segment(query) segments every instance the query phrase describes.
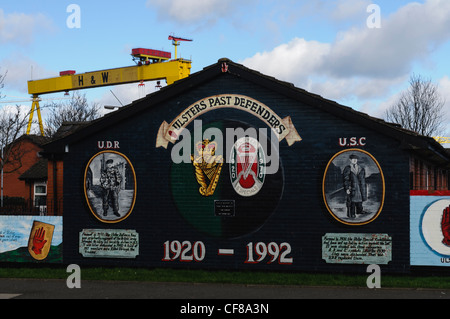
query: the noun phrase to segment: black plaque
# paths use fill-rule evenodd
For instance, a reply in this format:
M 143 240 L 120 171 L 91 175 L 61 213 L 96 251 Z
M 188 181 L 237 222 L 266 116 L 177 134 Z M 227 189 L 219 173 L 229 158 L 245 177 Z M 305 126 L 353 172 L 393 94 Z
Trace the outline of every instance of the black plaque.
M 215 200 L 214 202 L 215 216 L 226 217 L 234 217 L 235 215 L 235 201 L 233 200 Z

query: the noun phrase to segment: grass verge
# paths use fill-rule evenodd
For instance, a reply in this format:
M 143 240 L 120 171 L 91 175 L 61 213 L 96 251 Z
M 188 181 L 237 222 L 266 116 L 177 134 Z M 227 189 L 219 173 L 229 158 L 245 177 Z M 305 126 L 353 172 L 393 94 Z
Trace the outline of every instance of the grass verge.
M 369 275 L 326 274 L 308 273 L 293 273 L 258 271 L 218 271 L 171 269 L 114 268 L 81 268 L 81 280 L 145 281 L 150 282 L 184 282 L 259 285 L 288 285 L 311 286 L 336 286 L 359 287 L 367 287 L 366 281 Z M 404 276 L 382 275 L 380 280 L 382 288 L 421 288 L 450 289 L 450 276 Z M 0 268 L 0 278 L 23 278 L 46 279 L 67 279 L 70 274 L 64 267 L 40 268 L 7 268 Z

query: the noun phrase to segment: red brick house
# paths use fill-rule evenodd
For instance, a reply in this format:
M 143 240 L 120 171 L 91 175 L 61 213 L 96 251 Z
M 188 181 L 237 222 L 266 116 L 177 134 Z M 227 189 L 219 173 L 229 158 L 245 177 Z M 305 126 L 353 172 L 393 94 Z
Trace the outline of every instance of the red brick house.
M 38 135 L 23 135 L 12 144 L 12 148 L 9 152 L 9 159 L 4 167 L 3 188 L 4 207 L 0 209 L 0 214 L 10 214 L 14 215 L 29 214 L 37 214 L 58 216 L 62 216 L 63 210 L 63 160 L 53 157 L 45 158 L 42 153 L 44 145 L 50 141 L 57 140 L 63 137 L 87 123 L 77 122 L 64 122 L 60 128 L 53 137 L 46 137 Z
M 47 159 L 47 215 L 62 216 L 63 214 L 63 168 L 64 166 L 62 157 L 54 154 L 43 154 Z M 64 122 L 55 134 L 51 140 L 54 141 L 61 139 L 89 123 L 90 122 Z
M 35 213 L 38 211 L 45 213 L 46 207 L 47 185 L 47 159 L 43 158 L 40 153 L 42 150 L 42 145 L 50 141 L 50 139 L 46 137 L 34 135 L 23 135 L 14 142 L 8 152 L 8 159 L 3 169 L 3 184 L 4 210 L 7 214 L 8 198 L 15 198 L 15 206 L 18 203 L 17 199 L 21 198 L 22 207 L 23 213 Z
M 410 185 L 411 195 L 428 195 L 432 194 L 441 195 L 450 195 L 450 164 L 445 164 L 442 158 L 445 152 L 450 156 L 450 149 L 444 149 L 445 151 L 441 153 L 441 157 L 422 154 L 422 156 L 410 156 Z

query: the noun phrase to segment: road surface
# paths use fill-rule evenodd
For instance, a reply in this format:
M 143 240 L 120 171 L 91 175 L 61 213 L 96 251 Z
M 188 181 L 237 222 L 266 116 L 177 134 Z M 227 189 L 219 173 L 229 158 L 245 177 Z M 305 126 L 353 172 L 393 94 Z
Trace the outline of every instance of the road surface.
M 357 288 L 345 287 L 313 287 L 291 286 L 247 285 L 196 283 L 162 283 L 127 281 L 96 281 L 80 280 L 80 288 L 68 288 L 66 280 L 18 279 L 0 279 L 0 299 L 12 298 L 17 299 L 187 299 L 228 299 L 239 300 L 244 299 L 261 300 L 265 299 L 280 300 L 309 299 L 450 299 L 450 290 L 428 289 Z

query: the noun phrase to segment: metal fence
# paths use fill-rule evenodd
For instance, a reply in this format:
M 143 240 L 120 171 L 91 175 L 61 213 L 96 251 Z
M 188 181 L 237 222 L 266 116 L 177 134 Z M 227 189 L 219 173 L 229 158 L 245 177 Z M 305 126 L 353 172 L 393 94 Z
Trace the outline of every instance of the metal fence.
M 12 216 L 17 215 L 46 216 L 48 211 L 53 211 L 52 208 L 47 205 L 39 205 L 39 203 L 35 203 L 31 200 L 26 200 L 23 198 L 4 198 L 3 207 L 0 207 L 0 215 L 10 215 Z

